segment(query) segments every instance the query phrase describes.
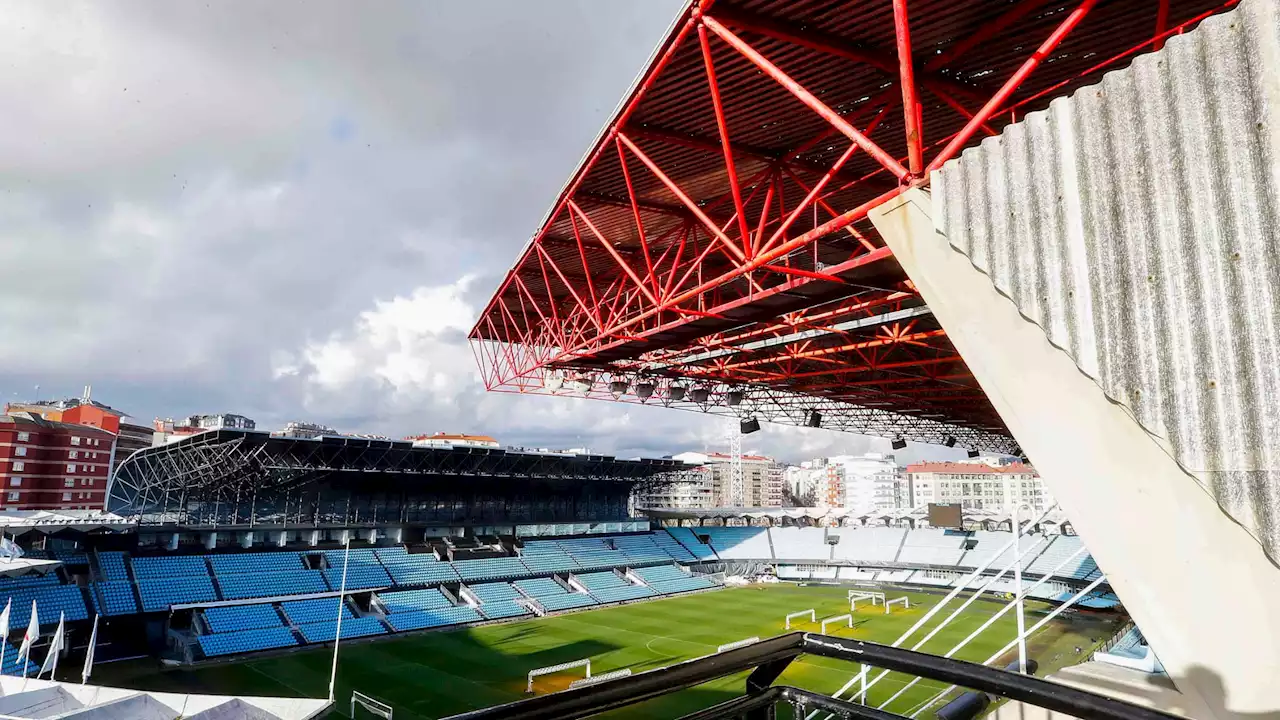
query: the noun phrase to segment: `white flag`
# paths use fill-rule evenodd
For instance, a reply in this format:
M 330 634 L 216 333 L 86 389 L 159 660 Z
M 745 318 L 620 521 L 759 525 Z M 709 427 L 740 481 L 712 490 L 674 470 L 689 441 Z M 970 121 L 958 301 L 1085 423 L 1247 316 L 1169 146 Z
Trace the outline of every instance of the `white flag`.
M 9 635 L 10 629 L 10 623 L 12 599 L 10 597 L 2 613 L 0 611 L 0 643 Z
M 100 616 L 96 615 L 86 655 L 84 666 L 82 673 L 82 684 L 86 683 L 91 674 L 96 646 L 96 640 L 98 629 L 98 624 Z
M 8 537 L 0 537 L 0 557 L 5 557 L 11 559 L 23 557 L 24 553 L 20 547 Z
M 63 614 L 50 644 L 49 649 L 44 662 L 41 668 L 37 674 L 37 679 L 48 670 L 50 673 L 50 679 L 53 679 L 53 673 L 56 669 L 57 660 L 58 656 L 63 648 L 65 615 Z
M 22 658 L 30 659 L 29 653 L 32 647 L 39 637 L 39 622 L 36 601 L 33 600 L 29 623 L 21 645 L 19 651 L 20 669 L 26 668 L 21 662 Z

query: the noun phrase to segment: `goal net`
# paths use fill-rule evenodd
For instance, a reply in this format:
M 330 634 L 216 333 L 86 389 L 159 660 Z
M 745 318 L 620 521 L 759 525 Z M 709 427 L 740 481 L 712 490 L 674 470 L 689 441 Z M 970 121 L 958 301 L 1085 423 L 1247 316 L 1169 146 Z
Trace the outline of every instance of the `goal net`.
M 350 717 L 356 718 L 357 707 L 362 708 L 370 714 L 389 720 L 393 720 L 393 711 L 391 706 L 367 695 L 361 693 L 357 691 L 353 691 L 350 703 Z
M 585 669 L 585 678 L 591 678 L 591 659 L 582 659 L 539 668 L 529 671 L 526 693 L 534 693 L 534 680 L 538 677 L 563 673 L 570 670 L 574 670 L 581 667 Z M 565 689 L 564 685 L 553 687 L 552 691 Z
M 816 613 L 815 609 L 808 609 L 806 610 L 798 611 L 785 616 L 785 626 L 787 630 L 791 629 L 793 619 L 808 616 L 810 622 L 816 622 Z

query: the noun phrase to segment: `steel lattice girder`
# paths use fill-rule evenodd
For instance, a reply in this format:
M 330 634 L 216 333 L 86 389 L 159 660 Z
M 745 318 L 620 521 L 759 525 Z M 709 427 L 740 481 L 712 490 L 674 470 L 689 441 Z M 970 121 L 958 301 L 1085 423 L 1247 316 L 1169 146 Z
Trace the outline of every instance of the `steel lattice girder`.
M 866 217 L 868 210 L 912 185 L 927 184 L 928 173 L 968 146 L 1144 50 L 1235 4 L 1235 0 L 879 0 L 831 4 L 767 0 L 696 0 L 689 2 L 469 334 L 488 389 L 535 393 L 551 370 L 582 378 L 655 375 L 734 384 L 751 393 L 833 403 L 831 425 L 847 414 L 850 427 L 882 427 L 856 418 L 857 406 L 877 408 L 892 430 L 924 415 L 997 450 L 1003 426 L 938 326 L 927 318 L 885 322 L 877 329 L 852 334 L 831 326 L 871 310 L 822 317 L 842 305 L 890 302 L 900 309 L 923 304 Z M 738 347 L 739 361 L 710 361 L 734 336 L 773 341 L 767 354 Z M 946 372 L 901 371 L 945 362 L 956 361 Z M 858 384 L 832 396 L 854 374 Z M 822 339 L 801 330 L 828 327 Z
M 224 430 L 203 433 L 173 444 L 146 449 L 131 455 L 118 469 L 108 493 L 108 508 L 127 517 L 162 504 L 166 496 L 200 497 L 213 502 L 254 496 L 258 493 L 286 491 L 327 476 L 344 473 L 372 473 L 402 477 L 406 479 L 469 477 L 632 483 L 676 480 L 690 467 L 674 460 L 621 460 L 606 455 L 568 455 L 481 448 L 415 448 L 410 442 L 348 438 L 309 440 L 272 437 L 263 433 Z

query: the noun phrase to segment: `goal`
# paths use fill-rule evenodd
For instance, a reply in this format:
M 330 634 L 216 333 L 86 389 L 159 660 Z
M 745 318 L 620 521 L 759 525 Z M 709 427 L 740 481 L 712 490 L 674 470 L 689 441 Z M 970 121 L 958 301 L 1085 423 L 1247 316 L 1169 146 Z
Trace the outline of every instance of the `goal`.
M 389 720 L 393 720 L 393 710 L 391 706 L 357 691 L 353 691 L 350 703 L 350 717 L 355 718 L 357 706 L 364 708 L 369 713 Z
M 856 610 L 858 601 L 869 601 L 872 606 L 875 606 L 878 602 L 881 606 L 885 604 L 885 596 L 883 592 L 863 591 L 849 591 L 848 596 L 851 611 Z
M 884 603 L 884 611 L 886 615 L 889 614 L 893 605 L 901 604 L 905 610 L 910 608 L 909 599 L 906 595 L 902 597 L 891 599 Z
M 588 677 L 572 681 L 569 685 L 570 689 L 597 684 L 613 680 L 631 676 L 632 672 L 631 668 L 623 668 L 621 669 L 602 673 L 592 677 Z
M 747 646 L 761 641 L 759 637 L 751 637 L 745 639 L 718 646 L 717 653 L 723 652 Z
M 815 609 L 804 610 L 799 611 L 786 615 L 785 620 L 785 625 L 786 629 L 790 630 L 792 626 L 792 619 L 799 617 L 808 616 L 811 623 L 816 622 L 816 613 Z
M 823 620 L 821 625 L 822 633 L 826 634 L 828 625 L 838 623 L 842 621 L 847 621 L 847 627 L 852 628 L 853 624 L 853 618 L 851 614 L 846 614 L 829 618 Z
M 526 693 L 533 693 L 534 690 L 533 685 L 535 677 L 562 672 L 575 669 L 581 667 L 585 667 L 585 678 L 591 678 L 591 663 L 590 659 L 582 659 L 539 668 L 529 671 Z

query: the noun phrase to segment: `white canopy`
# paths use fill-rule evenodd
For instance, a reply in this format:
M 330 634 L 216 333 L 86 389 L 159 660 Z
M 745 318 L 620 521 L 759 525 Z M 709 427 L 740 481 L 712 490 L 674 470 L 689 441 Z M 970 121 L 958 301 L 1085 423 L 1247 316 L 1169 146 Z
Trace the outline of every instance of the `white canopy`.
M 225 696 L 154 692 L 22 678 L 14 676 L 0 676 L 0 717 L 25 720 L 39 718 L 91 718 L 97 720 L 172 720 L 178 716 L 187 720 L 304 720 L 318 717 L 330 707 L 330 703 L 324 699 Z

